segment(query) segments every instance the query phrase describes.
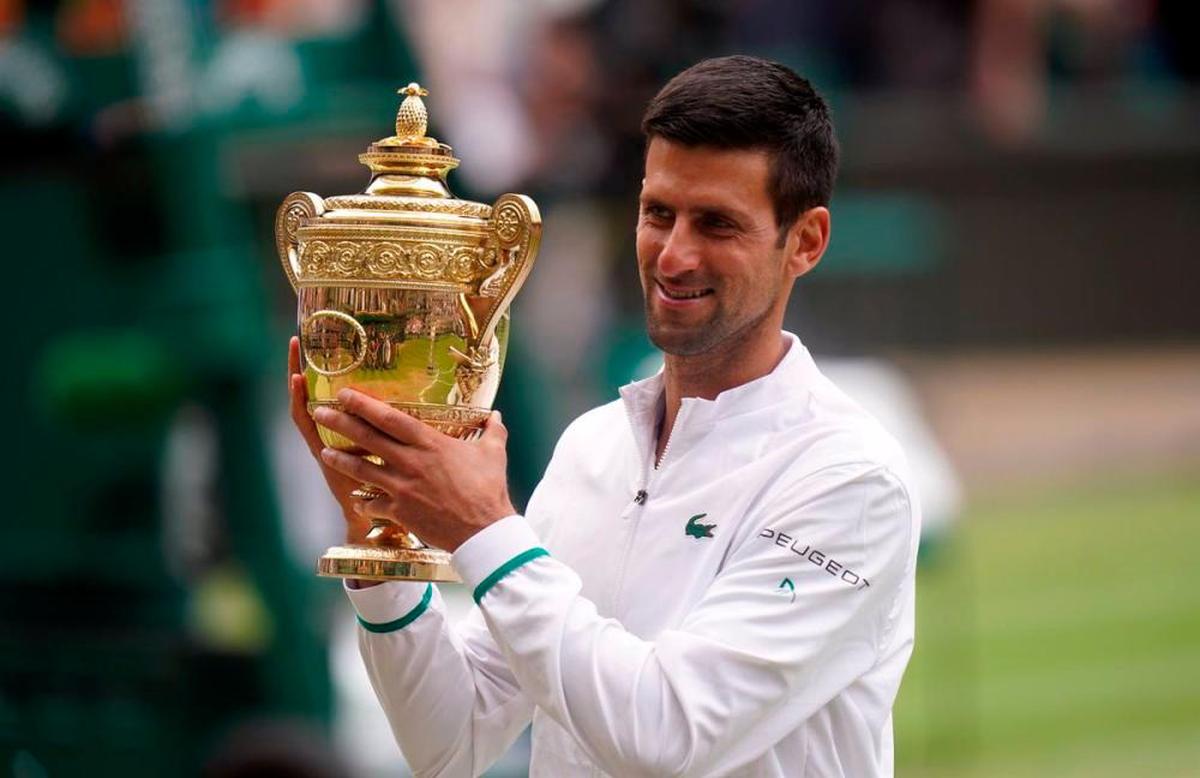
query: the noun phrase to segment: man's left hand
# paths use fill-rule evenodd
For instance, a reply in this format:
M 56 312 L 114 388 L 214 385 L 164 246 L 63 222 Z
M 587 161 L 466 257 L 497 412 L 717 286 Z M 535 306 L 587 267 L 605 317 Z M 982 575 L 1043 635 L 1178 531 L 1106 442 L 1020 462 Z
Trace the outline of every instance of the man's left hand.
M 480 439 L 465 442 L 446 435 L 381 401 L 347 388 L 337 395 L 343 411 L 327 407 L 317 408 L 313 416 L 318 423 L 352 440 L 367 453 L 377 455 L 385 464 L 377 465 L 356 454 L 325 447 L 320 458 L 333 469 L 359 481 L 375 484 L 388 495 L 362 503 L 362 511 L 365 516 L 390 518 L 404 525 L 427 543 L 452 552 L 481 529 L 515 512 L 508 495 L 506 468 L 507 431 L 496 412 L 487 421 Z

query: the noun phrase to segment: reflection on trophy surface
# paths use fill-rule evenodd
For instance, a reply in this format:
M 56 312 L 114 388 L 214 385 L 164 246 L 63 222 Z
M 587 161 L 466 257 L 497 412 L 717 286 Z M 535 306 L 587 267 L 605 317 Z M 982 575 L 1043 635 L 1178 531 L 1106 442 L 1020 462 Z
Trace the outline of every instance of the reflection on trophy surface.
M 297 292 L 301 363 L 307 386 L 310 412 L 320 405 L 337 406 L 336 394 L 347 386 L 365 392 L 447 434 L 464 439 L 476 435 L 487 418 L 498 389 L 508 337 L 508 307 L 527 276 L 537 250 L 541 224 L 536 204 L 524 195 L 506 194 L 490 205 L 454 199 L 446 184 L 447 173 L 459 165 L 449 146 L 426 136 L 425 90 L 410 83 L 396 118 L 396 135 L 374 142 L 358 159 L 371 170 L 371 180 L 364 193 L 326 198 L 305 191 L 288 195 L 277 213 L 276 240 L 284 270 Z M 400 525 L 385 519 L 374 519 L 368 545 L 335 546 L 327 551 L 317 566 L 321 575 L 372 579 L 457 580 L 447 553 L 424 545 Z M 360 454 L 350 441 L 326 428 L 319 428 L 324 444 Z M 377 487 L 365 483 L 354 495 L 366 499 L 383 494 Z

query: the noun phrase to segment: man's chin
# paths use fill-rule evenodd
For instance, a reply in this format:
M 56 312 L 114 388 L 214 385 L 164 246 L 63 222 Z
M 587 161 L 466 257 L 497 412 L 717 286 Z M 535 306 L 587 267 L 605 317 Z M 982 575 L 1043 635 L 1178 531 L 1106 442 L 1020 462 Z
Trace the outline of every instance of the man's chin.
M 648 323 L 647 331 L 649 338 L 656 348 L 666 354 L 674 356 L 693 356 L 704 353 L 712 347 L 711 339 L 706 329 L 692 327 L 684 328 L 679 328 L 664 326 L 660 324 Z

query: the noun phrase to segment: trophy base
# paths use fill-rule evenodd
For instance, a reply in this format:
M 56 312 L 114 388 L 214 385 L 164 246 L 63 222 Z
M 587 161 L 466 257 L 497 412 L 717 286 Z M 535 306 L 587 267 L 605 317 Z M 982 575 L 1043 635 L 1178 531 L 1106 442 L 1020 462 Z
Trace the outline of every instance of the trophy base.
M 325 577 L 349 578 L 382 581 L 401 580 L 439 582 L 461 582 L 460 578 L 450 564 L 451 556 L 449 552 L 433 548 L 417 549 L 385 546 L 363 545 L 346 545 L 330 547 L 318 562 L 318 575 Z

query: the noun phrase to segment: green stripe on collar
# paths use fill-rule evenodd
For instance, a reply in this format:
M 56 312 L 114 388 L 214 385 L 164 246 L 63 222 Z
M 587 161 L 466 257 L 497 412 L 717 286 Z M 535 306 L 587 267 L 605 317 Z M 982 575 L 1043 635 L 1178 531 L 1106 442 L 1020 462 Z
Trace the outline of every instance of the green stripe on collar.
M 378 624 L 369 622 L 356 614 L 357 621 L 365 630 L 375 633 L 388 633 L 402 629 L 414 621 L 427 610 L 432 598 L 433 591 L 432 584 L 428 584 L 420 602 L 404 616 L 389 622 Z
M 473 595 L 475 603 L 480 604 L 482 599 L 500 580 L 513 571 L 536 558 L 549 555 L 548 551 L 541 547 L 534 547 L 519 554 L 502 565 L 485 579 L 475 588 Z

